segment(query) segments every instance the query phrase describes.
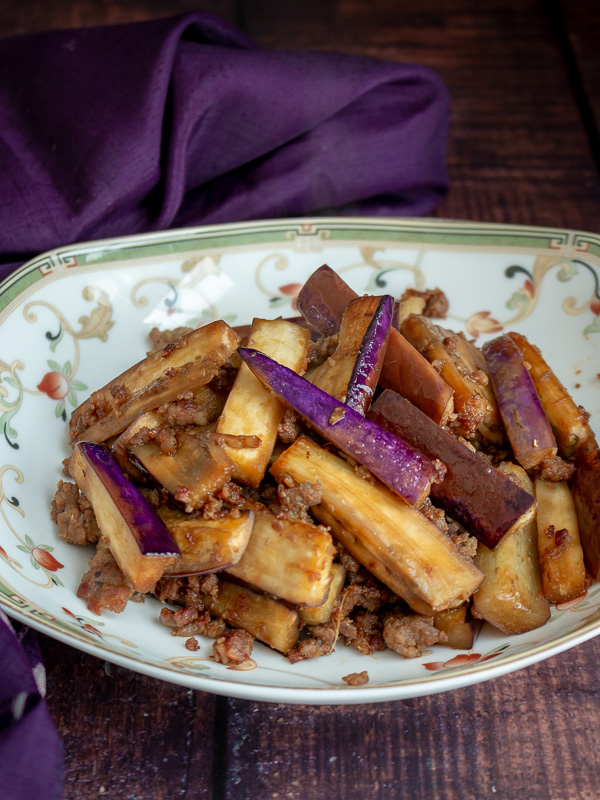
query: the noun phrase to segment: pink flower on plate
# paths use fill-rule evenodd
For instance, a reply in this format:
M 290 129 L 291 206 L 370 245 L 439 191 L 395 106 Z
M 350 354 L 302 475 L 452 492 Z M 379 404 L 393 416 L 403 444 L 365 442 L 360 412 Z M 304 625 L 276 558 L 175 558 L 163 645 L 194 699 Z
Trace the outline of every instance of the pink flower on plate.
M 64 567 L 48 550 L 41 547 L 34 547 L 31 551 L 31 555 L 40 566 L 49 571 L 54 572 Z
M 481 311 L 473 314 L 469 317 L 466 323 L 466 331 L 476 340 L 481 333 L 495 333 L 503 330 L 503 325 L 497 320 L 491 317 L 489 311 Z
M 60 400 L 67 396 L 69 389 L 69 384 L 65 376 L 56 371 L 52 371 L 45 374 L 41 382 L 37 385 L 37 389 L 47 395 L 54 400 Z
M 293 298 L 292 301 L 292 309 L 297 310 L 296 300 L 299 293 L 302 288 L 303 284 L 297 283 L 291 283 L 279 287 L 279 290 L 282 294 Z
M 423 665 L 427 670 L 434 671 L 445 669 L 452 669 L 468 665 L 485 661 L 499 654 L 497 650 L 492 653 L 484 656 L 477 653 L 459 654 L 444 662 L 428 662 Z

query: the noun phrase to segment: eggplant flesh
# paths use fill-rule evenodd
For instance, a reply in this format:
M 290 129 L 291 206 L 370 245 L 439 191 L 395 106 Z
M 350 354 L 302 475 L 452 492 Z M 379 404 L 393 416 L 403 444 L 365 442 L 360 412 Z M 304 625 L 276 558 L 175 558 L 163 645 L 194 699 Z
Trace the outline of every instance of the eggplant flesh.
M 370 409 L 368 417 L 382 427 L 401 439 L 405 440 L 431 458 L 439 458 L 447 468 L 440 483 L 432 483 L 430 495 L 433 501 L 488 547 L 492 550 L 506 536 L 510 535 L 533 518 L 536 506 L 535 498 L 529 494 L 450 433 L 437 425 L 418 409 L 398 394 L 385 390 L 377 399 Z
M 431 484 L 439 479 L 438 466 L 412 446 L 400 440 L 346 405 L 340 402 L 305 379 L 259 352 L 245 348 L 239 348 L 240 355 L 257 377 L 293 408 L 319 433 L 369 470 L 410 505 L 420 505 L 429 493 Z
M 578 453 L 576 463 L 577 468 L 572 483 L 572 490 L 586 566 L 595 580 L 600 580 L 600 452 L 596 442 L 592 439 Z
M 593 433 L 588 423 L 588 414 L 577 405 L 544 359 L 539 349 L 519 333 L 510 331 L 509 335 L 516 344 L 524 359 L 557 442 L 558 454 L 565 459 L 571 458 L 582 445 L 594 439 Z
M 182 392 L 196 389 L 210 382 L 234 352 L 239 343 L 239 339 L 233 330 L 223 321 L 216 321 L 186 334 L 176 341 L 153 353 L 95 392 L 73 412 L 69 424 L 72 443 L 83 440 L 102 442 L 122 432 L 139 416 L 177 398 Z
M 394 303 L 390 295 L 382 297 L 367 296 L 351 300 L 344 312 L 338 336 L 338 344 L 336 350 L 324 363 L 313 371 L 310 379 L 312 383 L 364 415 L 368 409 L 374 395 L 378 382 L 386 349 L 390 331 Z
M 509 441 L 516 459 L 525 470 L 534 469 L 547 459 L 557 455 L 557 444 L 531 377 L 517 346 L 510 336 L 505 334 L 484 344 L 482 349 L 488 364 L 500 412 Z
M 381 371 L 380 382 L 383 387 L 393 389 L 407 398 L 439 424 L 445 424 L 453 412 L 453 391 L 430 364 L 406 339 L 397 329 L 391 328 Z M 309 277 L 297 298 L 297 306 L 311 327 L 324 335 L 336 333 L 341 325 L 343 313 L 349 302 L 359 296 L 329 266 L 323 265 Z
M 100 530 L 120 568 L 136 591 L 145 593 L 151 590 L 167 568 L 175 563 L 180 557 L 180 551 L 172 535 L 163 522 L 138 489 L 126 478 L 109 449 L 101 444 L 90 442 L 81 442 L 76 444 L 69 462 L 69 471 L 80 489 L 92 505 Z
M 209 497 L 224 486 L 231 478 L 233 471 L 233 463 L 221 447 L 205 435 L 198 436 L 181 431 L 177 435 L 177 448 L 173 454 L 162 452 L 160 445 L 153 441 L 137 445 L 127 445 L 130 460 L 157 486 L 165 489 L 179 506 L 190 512 L 201 507 Z
M 313 516 L 327 524 L 320 513 L 321 509 L 340 524 L 331 531 L 356 559 L 419 613 L 430 615 L 434 612 L 459 605 L 468 599 L 482 581 L 483 575 L 469 560 L 463 557 L 449 537 L 441 532 L 427 519 L 378 482 L 371 483 L 361 478 L 347 462 L 302 435 L 272 464 L 271 473 L 280 482 L 288 474 L 298 483 L 307 482 L 321 485 L 322 503 L 312 508 Z

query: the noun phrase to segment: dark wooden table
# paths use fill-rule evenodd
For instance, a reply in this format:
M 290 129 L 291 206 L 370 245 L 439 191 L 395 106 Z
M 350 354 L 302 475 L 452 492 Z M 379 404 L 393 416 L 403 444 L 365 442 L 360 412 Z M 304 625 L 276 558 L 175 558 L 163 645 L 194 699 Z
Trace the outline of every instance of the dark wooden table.
M 451 693 L 372 706 L 318 707 L 271 705 L 216 697 L 163 683 L 108 664 L 40 635 L 48 676 L 48 703 L 64 741 L 66 765 L 66 798 L 127 798 L 133 800 L 188 798 L 339 800 L 359 798 L 450 800 L 591 800 L 600 797 L 600 750 L 596 743 L 600 722 L 600 638 L 513 675 Z M 1 35 L 156 18 L 196 9 L 220 13 L 265 47 L 333 50 L 425 64 L 440 72 L 453 97 L 453 118 L 448 159 L 453 188 L 436 215 L 443 217 L 600 230 L 600 4 L 595 0 L 325 0 L 53 0 L 21 0 L 0 5 Z

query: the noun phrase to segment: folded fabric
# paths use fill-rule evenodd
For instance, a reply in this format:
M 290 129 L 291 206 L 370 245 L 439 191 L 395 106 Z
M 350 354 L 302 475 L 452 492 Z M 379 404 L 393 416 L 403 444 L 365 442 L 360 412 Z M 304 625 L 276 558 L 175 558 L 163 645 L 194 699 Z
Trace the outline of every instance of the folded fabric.
M 323 214 L 377 214 L 410 216 L 428 213 L 442 200 L 449 186 L 444 162 L 449 119 L 449 97 L 437 74 L 423 67 L 338 54 L 259 50 L 239 32 L 212 15 L 193 13 L 169 19 L 111 27 L 50 32 L 0 41 L 0 280 L 19 264 L 48 249 L 76 242 L 176 227 L 241 220 Z M 34 677 L 44 675 L 33 632 L 18 626 L 19 638 L 0 611 L 0 762 L 3 799 L 59 798 L 62 785 L 61 745 Z
M 45 673 L 34 632 L 18 623 L 11 624 L 6 616 L 0 611 L 0 648 L 1 670 L 0 691 L 0 761 L 1 785 L 0 796 L 5 800 L 58 800 L 62 796 L 63 782 L 63 758 L 61 741 L 43 700 L 45 689 Z
M 449 116 L 448 94 L 438 75 L 425 67 L 340 54 L 259 50 L 236 30 L 212 15 L 192 13 L 180 17 L 119 26 L 50 32 L 0 41 L 0 265 L 0 279 L 15 265 L 44 250 L 79 241 L 198 224 L 327 213 L 413 216 L 431 212 L 448 190 L 445 155 Z

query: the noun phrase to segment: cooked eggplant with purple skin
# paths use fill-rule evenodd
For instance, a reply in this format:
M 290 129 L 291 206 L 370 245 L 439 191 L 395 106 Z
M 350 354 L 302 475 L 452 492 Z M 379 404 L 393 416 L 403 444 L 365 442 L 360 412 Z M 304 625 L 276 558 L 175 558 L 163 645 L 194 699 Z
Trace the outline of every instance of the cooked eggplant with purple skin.
M 582 444 L 593 439 L 593 433 L 588 423 L 588 414 L 577 405 L 544 359 L 538 347 L 532 344 L 521 334 L 510 331 L 509 336 L 515 342 L 525 361 L 556 439 L 559 455 L 566 459 L 570 458 Z
M 401 332 L 414 347 L 432 364 L 436 364 L 440 375 L 454 391 L 454 412 L 456 416 L 453 425 L 465 438 L 474 438 L 476 434 L 492 445 L 502 445 L 504 438 L 504 431 L 492 387 L 488 380 L 487 365 L 481 352 L 474 345 L 461 335 L 441 327 L 422 315 L 411 315 L 404 320 L 401 327 Z
M 409 506 L 379 482 L 365 480 L 346 461 L 302 435 L 273 463 L 270 472 L 280 482 L 289 474 L 297 483 L 308 482 L 321 487 L 323 502 L 311 508 L 313 515 L 328 526 L 332 518 L 331 531 L 356 560 L 409 604 L 414 611 L 428 616 L 437 611 L 456 606 L 469 598 L 483 580 L 483 574 L 458 549 L 451 539 L 422 514 Z
M 329 266 L 324 264 L 311 275 L 304 284 L 296 299 L 296 306 L 311 328 L 325 336 L 330 336 L 337 332 L 341 324 L 343 314 L 349 302 L 358 297 L 357 293 L 333 270 Z
M 435 421 L 442 425 L 446 423 L 453 411 L 453 391 L 432 366 L 405 338 L 397 329 L 391 328 L 380 377 L 381 386 L 396 391 L 406 397 Z M 349 302 L 359 296 L 329 266 L 323 265 L 309 277 L 297 298 L 297 306 L 311 327 L 324 335 L 330 335 L 337 332 L 341 324 L 343 313 Z
M 321 365 L 314 370 L 309 379 L 312 383 L 343 402 L 363 415 L 367 412 L 377 386 L 388 341 L 394 307 L 394 302 L 390 294 L 382 297 L 367 296 L 351 300 L 344 312 L 339 332 L 338 344 L 334 353 Z
M 369 411 L 368 418 L 395 435 L 409 443 L 431 458 L 439 458 L 447 468 L 443 478 L 439 483 L 432 483 L 431 490 L 431 499 L 488 547 L 493 550 L 504 537 L 513 533 L 532 519 L 535 513 L 536 504 L 533 496 L 525 491 L 450 433 L 437 425 L 406 399 L 386 389 L 376 400 Z
M 180 557 L 180 550 L 167 527 L 137 488 L 126 478 L 109 449 L 101 444 L 90 442 L 80 442 L 75 445 L 69 463 L 69 471 L 81 491 L 92 505 L 100 530 L 120 568 L 136 591 L 143 593 L 150 591 L 162 576 L 166 568 L 174 564 Z
M 245 551 L 251 536 L 254 524 L 254 515 L 252 511 L 243 511 L 215 519 L 205 519 L 165 506 L 158 508 L 158 513 L 178 544 L 181 552 L 181 559 L 165 570 L 165 576 L 185 576 L 206 574 L 231 567 L 238 563 Z
M 482 349 L 487 361 L 501 416 L 515 457 L 525 470 L 533 469 L 549 458 L 557 455 L 557 444 L 532 379 L 516 344 L 509 335 L 505 334 L 484 344 Z
M 576 470 L 571 487 L 578 521 L 581 544 L 583 549 L 586 567 L 595 580 L 600 580 L 600 451 L 594 438 L 578 451 L 576 462 Z
M 428 495 L 431 484 L 440 479 L 438 467 L 428 458 L 413 447 L 394 436 L 290 370 L 257 351 L 240 347 L 238 351 L 243 360 L 260 380 L 305 419 L 312 428 L 369 470 L 410 505 L 418 507 Z
M 507 635 L 520 634 L 540 627 L 546 623 L 550 617 L 549 603 L 543 595 L 538 552 L 537 522 L 533 519 L 512 535 L 504 539 L 493 552 L 479 543 L 474 561 L 486 577 L 473 598 L 473 614 L 479 618 L 487 621 Z M 504 462 L 499 469 L 511 476 L 525 491 L 533 493 L 532 483 L 522 467 L 510 462 Z

